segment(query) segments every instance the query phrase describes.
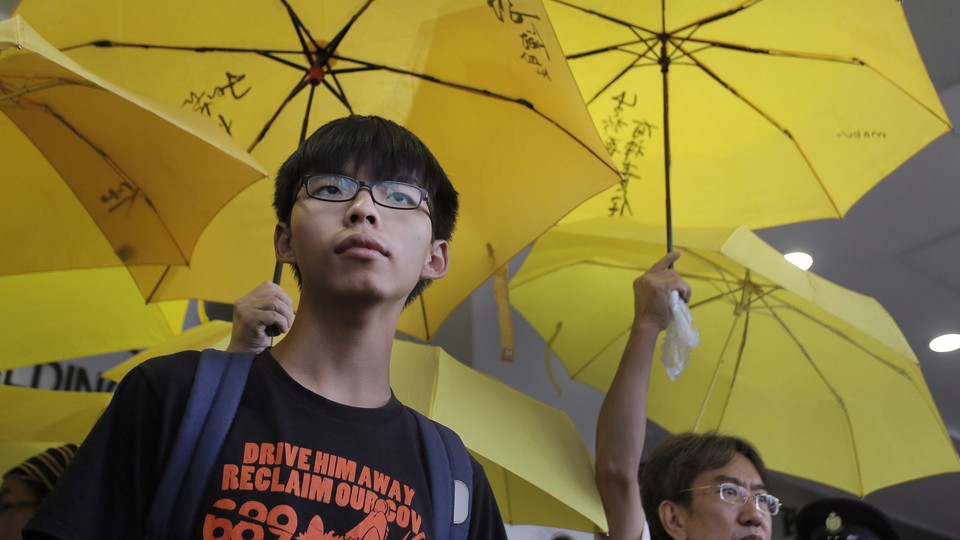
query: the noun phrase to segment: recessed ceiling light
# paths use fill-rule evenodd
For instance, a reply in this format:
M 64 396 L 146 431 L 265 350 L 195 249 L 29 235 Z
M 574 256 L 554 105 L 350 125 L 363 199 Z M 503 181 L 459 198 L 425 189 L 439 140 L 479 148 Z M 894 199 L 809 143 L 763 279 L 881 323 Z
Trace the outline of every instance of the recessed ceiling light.
M 813 260 L 809 254 L 801 252 L 792 252 L 784 255 L 784 258 L 802 270 L 808 270 L 812 266 Z
M 945 334 L 933 339 L 929 344 L 930 349 L 936 352 L 951 352 L 960 349 L 960 334 Z

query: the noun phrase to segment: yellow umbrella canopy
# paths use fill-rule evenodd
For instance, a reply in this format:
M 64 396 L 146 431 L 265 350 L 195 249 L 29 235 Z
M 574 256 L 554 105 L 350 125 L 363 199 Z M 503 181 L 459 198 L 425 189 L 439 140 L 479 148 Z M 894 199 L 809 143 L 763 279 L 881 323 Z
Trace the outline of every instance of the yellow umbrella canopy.
M 454 359 L 441 349 L 398 340 L 394 342 L 391 376 L 391 385 L 400 400 L 433 419 L 454 429 L 485 468 L 505 521 L 514 524 L 531 524 L 585 531 L 606 530 L 606 521 L 594 482 L 592 461 L 570 418 L 563 412 L 533 399 L 489 376 L 473 370 Z
M 4 249 L 0 275 L 65 269 L 144 264 L 186 264 L 203 227 L 222 206 L 250 183 L 266 175 L 261 166 L 208 120 L 126 91 L 90 73 L 42 39 L 20 16 L 0 22 L 0 153 L 4 166 L 0 211 L 5 217 L 0 233 Z
M 649 418 L 671 432 L 716 430 L 745 437 L 758 446 L 770 468 L 863 496 L 884 487 L 929 475 L 960 471 L 960 463 L 920 371 L 917 360 L 892 318 L 875 300 L 843 288 L 793 266 L 746 228 L 730 229 L 677 229 L 682 255 L 676 267 L 693 289 L 690 309 L 700 333 L 700 344 L 693 352 L 685 371 L 672 383 L 663 368 L 654 368 L 648 403 Z M 643 226 L 627 218 L 599 218 L 556 227 L 538 241 L 511 282 L 511 303 L 550 344 L 573 377 L 603 391 L 609 387 L 625 344 L 633 316 L 632 281 L 662 256 L 664 249 L 659 226 Z
M 148 359 L 188 350 L 201 350 L 209 348 L 220 350 L 225 350 L 229 344 L 232 326 L 229 322 L 218 320 L 211 320 L 185 330 L 181 334 L 147 348 L 103 373 L 104 378 L 118 382 L 135 367 Z
M 5 385 L 0 385 L 0 424 L 3 428 L 0 432 L 0 475 L 28 458 L 49 448 L 69 442 L 77 444 L 81 443 L 109 402 L 112 394 L 108 392 L 83 392 L 42 390 Z
M 0 360 L 0 370 L 119 351 L 141 349 L 168 339 L 179 332 L 183 325 L 188 301 L 172 301 L 147 305 L 125 268 L 109 268 L 87 269 L 0 276 L 0 327 L 5 329 L 5 349 Z
M 0 443 L 59 441 L 79 443 L 83 440 L 110 400 L 111 392 L 77 392 L 33 389 L 4 385 L 0 385 L 0 419 L 4 428 L 0 434 Z
M 864 193 L 916 152 L 951 127 L 916 48 L 900 3 L 869 0 L 831 0 L 746 2 L 741 0 L 665 1 L 546 0 L 546 6 L 574 75 L 606 146 L 625 177 L 621 185 L 598 196 L 568 216 L 567 221 L 610 215 L 631 215 L 651 223 L 696 227 L 747 225 L 756 228 L 806 220 L 842 217 Z
M 5 385 L 0 385 L 0 424 L 3 428 L 0 432 L 0 475 L 30 456 L 47 448 L 69 442 L 79 444 L 85 437 L 107 405 L 112 394 L 108 392 L 82 392 L 43 390 Z
M 540 0 L 518 0 L 507 4 L 457 0 L 301 1 L 223 0 L 152 3 L 112 0 L 95 4 L 79 0 L 54 3 L 25 1 L 17 8 L 78 62 L 135 90 L 217 119 L 226 131 L 273 171 L 305 136 L 330 119 L 351 113 L 381 115 L 411 129 L 434 151 L 461 195 L 461 214 L 451 251 L 454 263 L 448 275 L 431 286 L 420 305 L 407 311 L 400 330 L 427 340 L 456 305 L 537 236 L 582 201 L 617 183 L 619 176 L 592 123 Z M 272 223 L 267 230 L 232 230 L 250 247 L 247 262 L 219 278 L 233 283 L 225 299 L 197 289 L 188 296 L 230 302 L 273 274 Z M 143 285 L 156 300 L 186 293 L 181 285 Z M 263 200 L 257 210 L 267 220 L 268 202 Z
M 504 520 L 514 524 L 532 524 L 585 531 L 606 530 L 606 521 L 594 481 L 592 460 L 572 421 L 564 412 L 537 401 L 484 374 L 465 366 L 438 347 L 395 340 L 392 353 L 391 386 L 400 401 L 458 432 L 467 447 L 483 466 L 489 479 Z M 118 381 L 134 367 L 148 358 L 190 349 L 225 348 L 229 341 L 231 325 L 223 321 L 211 321 L 190 329 L 162 344 L 141 353 L 105 373 L 104 377 Z

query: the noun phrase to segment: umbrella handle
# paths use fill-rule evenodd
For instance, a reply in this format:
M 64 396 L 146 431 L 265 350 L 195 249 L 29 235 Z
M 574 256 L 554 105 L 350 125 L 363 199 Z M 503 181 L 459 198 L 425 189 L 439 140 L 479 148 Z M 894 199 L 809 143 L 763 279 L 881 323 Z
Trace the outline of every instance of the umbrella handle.
M 281 280 L 283 265 L 280 261 L 276 261 L 272 282 L 279 285 Z M 272 325 L 265 328 L 265 334 L 271 337 L 274 337 L 280 334 L 280 331 L 278 327 L 274 325 Z

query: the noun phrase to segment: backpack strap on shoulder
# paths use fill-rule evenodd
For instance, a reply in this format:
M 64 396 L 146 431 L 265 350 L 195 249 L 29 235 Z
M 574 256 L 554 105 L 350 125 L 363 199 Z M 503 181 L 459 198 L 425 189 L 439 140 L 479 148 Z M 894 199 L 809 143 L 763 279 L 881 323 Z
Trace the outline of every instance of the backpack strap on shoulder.
M 231 425 L 241 398 L 255 353 L 229 353 L 213 349 L 206 349 L 201 354 L 183 418 L 167 463 L 152 502 L 146 524 L 148 537 L 152 539 L 176 539 L 192 537 L 189 531 L 207 486 L 215 462 Z
M 458 435 L 448 428 L 426 417 L 417 411 L 408 407 L 417 419 L 422 442 L 427 455 L 428 479 L 430 484 L 435 526 L 435 532 L 437 540 L 464 540 L 468 538 L 470 516 L 472 479 L 473 469 L 469 453 Z

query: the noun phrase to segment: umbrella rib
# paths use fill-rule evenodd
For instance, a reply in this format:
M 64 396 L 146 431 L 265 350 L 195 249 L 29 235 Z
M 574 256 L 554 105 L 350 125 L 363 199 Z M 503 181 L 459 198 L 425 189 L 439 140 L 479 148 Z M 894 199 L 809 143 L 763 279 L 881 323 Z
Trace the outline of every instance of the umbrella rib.
M 858 487 L 858 492 L 863 493 L 863 488 L 862 482 L 863 474 L 853 428 L 853 423 L 848 410 L 843 399 L 835 388 L 831 385 L 827 379 L 798 338 L 794 335 L 790 328 L 770 305 L 764 295 L 758 299 L 768 310 L 800 352 L 826 387 L 834 397 L 843 414 L 847 426 L 851 444 L 853 448 L 853 458 L 856 463 Z M 828 326 L 822 325 L 826 328 L 834 330 Z M 799 313 L 806 314 L 798 310 Z
M 337 98 L 352 115 L 353 109 L 349 102 L 337 76 L 336 76 L 339 72 L 335 73 L 331 72 L 330 74 L 336 85 L 336 89 L 325 77 L 322 82 L 325 88 L 327 88 L 329 92 Z M 348 71 L 350 72 L 367 71 L 367 69 L 356 69 Z
M 171 268 L 171 265 L 166 265 L 160 277 L 158 278 L 149 294 L 146 296 L 145 303 L 150 304 L 153 300 L 154 296 L 159 290 Z M 130 268 L 126 267 L 129 272 Z M 133 277 L 132 272 L 130 277 Z
M 896 81 L 877 69 L 872 65 L 856 57 L 852 57 L 772 49 L 764 49 L 724 42 L 709 40 L 701 40 L 694 38 L 685 38 L 686 41 L 703 45 L 703 47 L 695 52 L 712 47 L 724 48 L 744 52 L 771 56 L 818 61 L 833 62 L 866 68 L 884 80 L 940 121 L 949 128 L 949 122 L 940 116 L 926 104 L 917 99 L 912 95 Z M 689 51 L 686 55 L 691 56 L 694 51 Z
M 48 105 L 42 105 L 40 108 L 48 113 L 65 126 L 104 160 L 107 165 L 132 186 L 133 195 L 128 201 L 131 208 L 138 195 L 156 217 L 160 225 L 167 234 L 182 260 L 188 263 L 189 259 L 174 238 L 163 219 L 161 219 L 155 207 L 149 197 L 131 177 L 111 158 L 107 152 L 98 146 L 81 132 L 68 120 Z M 109 208 L 107 212 L 114 212 L 122 202 Z M 100 87 L 94 86 L 94 89 L 100 90 Z M 116 255 L 121 256 L 119 250 Z
M 427 311 L 424 299 L 422 294 L 418 295 L 418 300 L 420 304 L 420 310 L 422 315 L 424 328 L 425 337 L 426 337 L 425 341 L 430 342 L 431 338 L 430 329 L 427 318 Z
M 306 138 L 306 133 L 308 128 L 311 109 L 316 90 L 316 86 L 311 84 L 309 87 L 309 93 L 305 107 L 304 117 L 302 122 L 299 143 L 303 143 Z
M 594 355 L 575 371 L 570 374 L 571 379 L 575 379 L 596 361 L 600 356 L 623 336 L 629 333 L 630 329 L 629 325 L 624 330 L 617 334 L 594 354 Z
M 742 291 L 742 288 L 734 288 L 724 292 L 719 292 L 716 294 L 700 301 L 692 303 L 688 306 L 691 311 L 699 307 L 725 299 L 734 295 Z
M 732 50 L 742 52 L 769 56 L 818 61 L 831 62 L 866 67 L 870 67 L 867 63 L 855 57 L 834 55 L 777 49 L 753 47 L 745 45 L 714 40 L 710 40 L 688 37 L 683 40 L 694 43 L 707 47 L 713 47 Z
M 727 350 L 733 337 L 738 319 L 743 312 L 737 311 L 728 331 L 727 338 L 721 351 L 714 370 L 708 390 L 701 405 L 699 414 L 693 428 L 694 430 L 698 430 L 703 419 L 703 416 L 716 386 L 722 364 Z M 740 340 L 736 358 L 736 363 L 729 387 L 724 400 L 724 404 L 722 408 L 714 429 L 719 429 L 726 411 L 736 380 L 745 347 L 749 325 L 749 320 L 750 312 L 746 311 L 744 317 L 744 325 Z M 748 294 L 745 287 L 743 294 Z
M 567 60 L 576 60 L 609 52 L 619 50 L 623 52 L 631 52 L 623 48 L 633 45 L 642 44 L 646 45 L 648 50 L 643 53 L 632 53 L 642 57 L 648 52 L 652 52 L 653 46 L 659 42 L 654 38 L 643 38 L 638 35 L 638 40 L 627 41 L 606 46 L 570 54 L 566 55 Z
M 653 46 L 658 42 L 655 40 L 647 40 L 643 39 L 638 42 L 643 43 L 647 47 L 646 51 L 639 53 L 619 48 L 632 43 L 626 43 L 570 55 L 566 57 L 568 61 L 585 58 L 597 54 L 618 50 L 635 56 L 635 59 L 627 64 L 622 71 L 613 77 L 587 101 L 588 105 L 593 103 L 598 97 L 627 73 L 634 68 L 647 67 L 658 67 L 658 65 Z M 640 62 L 645 59 L 649 60 L 650 64 L 644 64 Z M 653 57 L 647 55 L 653 53 Z
M 5 100 L 15 101 L 19 107 L 20 97 L 25 95 L 39 92 L 60 86 L 69 85 L 81 86 L 98 89 L 100 88 L 95 85 L 67 79 L 53 79 L 49 82 L 23 88 L 16 91 L 11 91 L 10 87 L 4 84 L 0 80 L 0 101 Z M 9 77 L 8 80 L 14 79 L 14 77 Z
M 844 333 L 837 329 L 820 321 L 808 313 L 786 302 L 780 302 L 782 308 L 791 310 L 833 333 L 848 343 L 886 366 L 890 369 L 909 380 L 912 386 L 917 387 L 917 382 L 903 369 L 895 365 L 866 349 Z M 765 298 L 775 291 L 767 291 L 757 296 L 800 350 L 804 357 L 838 401 L 846 416 L 847 410 L 842 399 L 833 387 L 829 385 L 822 373 L 811 357 L 783 320 L 776 313 L 777 307 L 770 305 Z M 936 409 L 928 404 L 928 408 L 935 419 L 938 416 Z M 853 440 L 852 423 L 848 418 L 848 425 L 851 432 L 851 440 Z M 856 443 L 854 439 L 853 444 L 855 449 Z
M 551 0 L 555 3 L 565 6 L 616 24 L 645 32 L 652 35 L 659 34 L 654 30 L 635 25 L 624 20 L 581 6 L 575 5 L 563 0 Z
M 307 77 L 304 75 L 278 107 L 274 113 L 261 130 L 247 149 L 248 152 L 252 152 L 257 145 L 263 140 L 267 132 L 283 110 L 291 101 L 307 84 Z
M 198 53 L 220 52 L 227 53 L 238 53 L 255 54 L 299 70 L 304 70 L 304 66 L 277 56 L 279 54 L 297 54 L 302 51 L 275 49 L 257 49 L 234 47 L 180 46 L 126 42 L 107 40 L 98 40 L 90 42 L 66 47 L 60 50 L 65 52 L 85 47 L 110 48 L 136 48 Z
M 369 7 L 373 0 L 367 0 L 358 10 L 357 12 L 352 15 L 350 19 L 331 41 L 326 48 L 324 55 L 318 59 L 318 63 L 324 64 L 332 57 L 333 53 L 342 41 L 353 25 L 366 10 Z
M 692 22 L 669 33 L 672 35 L 691 28 L 698 28 L 716 21 L 721 20 L 734 15 L 759 3 L 764 0 L 751 0 L 739 6 L 729 10 L 705 17 L 697 21 Z
M 776 312 L 779 309 L 785 309 L 800 315 L 810 321 L 840 338 L 845 342 L 881 363 L 898 374 L 912 381 L 912 377 L 903 369 L 880 356 L 868 350 L 838 328 L 829 325 L 794 305 L 784 302 L 780 302 L 779 306 L 772 306 L 764 297 L 776 291 L 768 291 L 758 297 L 766 308 L 786 330 L 786 325 Z
M 89 42 L 65 47 L 60 50 L 66 52 L 86 47 L 109 48 L 135 48 L 164 50 L 203 53 L 216 52 L 239 53 L 250 53 L 263 55 L 272 54 L 295 54 L 302 51 L 279 49 L 257 49 L 238 47 L 210 46 L 180 46 L 116 41 L 112 40 L 97 40 Z
M 580 260 L 565 263 L 539 271 L 532 272 L 530 276 L 516 275 L 510 282 L 511 288 L 520 287 L 530 282 L 578 265 L 587 265 L 622 270 L 633 270 L 640 271 L 636 265 L 631 264 L 590 260 Z M 717 266 L 719 277 L 698 274 L 690 272 L 682 272 L 683 277 L 705 281 L 723 283 L 729 291 L 727 295 L 740 290 L 739 285 L 733 286 L 727 276 L 731 272 L 721 267 Z M 704 300 L 691 305 L 691 307 L 708 301 Z M 713 264 L 709 261 L 704 261 L 708 264 Z
M 312 56 L 308 45 L 306 39 L 309 39 L 310 43 L 319 51 L 321 49 L 318 43 L 314 39 L 307 28 L 287 0 L 280 0 L 287 11 L 297 37 L 301 45 L 302 51 L 309 65 L 313 65 L 315 60 Z
M 570 373 L 570 378 L 575 379 L 603 355 L 603 353 L 609 349 L 631 330 L 629 324 L 624 330 L 614 336 L 605 344 L 589 359 L 575 371 Z M 702 305 L 720 300 L 737 291 L 731 291 L 728 293 L 720 293 L 690 306 L 691 310 Z
M 813 164 L 790 130 L 780 124 L 771 116 L 750 100 L 741 94 L 728 83 L 696 58 L 685 51 L 685 56 L 695 63 L 700 69 L 738 99 L 756 112 L 770 124 L 788 138 L 790 142 L 806 164 L 811 173 L 820 186 L 822 192 L 829 202 L 837 217 L 841 217 L 842 213 Z
M 345 57 L 339 57 L 345 60 L 366 66 L 372 69 L 378 69 L 393 73 L 409 76 L 451 88 L 478 94 L 491 98 L 523 106 L 553 125 L 571 138 L 591 154 L 598 158 L 607 167 L 616 172 L 615 168 L 607 164 L 606 159 L 610 156 L 601 156 L 567 129 L 552 118 L 538 110 L 534 104 L 526 99 L 510 97 L 484 88 L 477 88 L 454 82 L 441 79 L 435 76 L 423 73 L 418 73 L 403 69 L 359 60 Z
M 566 134 L 583 148 L 602 162 L 606 166 L 616 172 L 616 169 L 607 163 L 608 156 L 601 155 L 574 135 L 571 131 L 536 108 L 534 104 L 526 99 L 510 97 L 484 88 L 477 88 L 441 79 L 433 75 L 418 73 L 403 69 L 354 59 L 347 57 L 337 56 L 338 59 L 353 62 L 364 67 L 348 70 L 351 72 L 381 70 L 417 78 L 452 88 L 475 93 L 496 99 L 517 104 L 530 110 Z M 303 70 L 303 66 L 299 66 L 274 57 L 271 53 L 295 53 L 299 51 L 263 50 L 223 47 L 191 47 L 139 44 L 101 40 L 62 49 L 65 51 L 85 46 L 110 47 L 125 47 L 150 48 L 196 52 L 232 52 L 257 54 Z M 293 96 L 304 86 L 307 79 L 303 78 L 294 91 L 281 105 L 248 149 L 250 152 L 259 143 L 280 112 Z M 347 69 L 339 72 L 346 73 Z
M 720 278 L 727 286 L 728 290 L 739 289 L 743 285 L 738 281 L 736 286 L 731 285 L 731 281 L 737 280 L 738 272 L 733 272 L 720 265 L 714 261 L 709 259 L 690 249 L 685 249 L 681 248 L 685 254 L 696 259 L 702 263 L 713 268 L 719 274 Z M 688 273 L 684 273 L 685 276 L 692 276 L 704 279 L 716 280 L 718 278 L 705 278 Z
M 637 63 L 644 58 L 638 54 L 637 58 L 625 66 L 624 69 L 613 77 L 590 98 L 586 102 L 589 106 L 597 99 L 608 89 L 624 76 L 628 72 L 637 67 L 654 67 L 658 65 L 655 62 L 647 65 Z

